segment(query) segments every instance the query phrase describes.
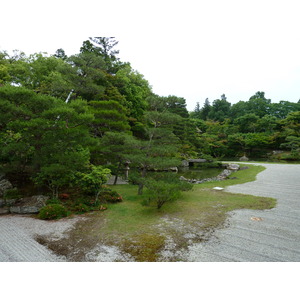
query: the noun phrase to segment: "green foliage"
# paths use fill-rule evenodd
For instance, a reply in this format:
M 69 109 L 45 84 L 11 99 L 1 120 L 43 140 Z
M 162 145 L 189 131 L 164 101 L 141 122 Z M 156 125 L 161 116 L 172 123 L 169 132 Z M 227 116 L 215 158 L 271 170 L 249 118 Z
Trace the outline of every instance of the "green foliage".
M 80 203 L 78 204 L 73 207 L 73 211 L 74 211 L 78 214 L 82 214 L 90 211 L 92 209 L 89 206 L 83 203 Z
M 120 194 L 113 190 L 109 189 L 105 188 L 107 189 L 102 190 L 99 194 L 99 199 L 101 203 L 115 203 L 122 202 L 123 200 L 122 196 Z
M 227 117 L 228 119 L 231 105 L 226 99 L 226 97 L 221 98 L 223 99 L 217 99 L 213 101 L 213 104 L 207 116 L 207 118 L 215 121 L 224 121 Z
M 59 204 L 49 204 L 42 208 L 41 209 L 38 215 L 38 218 L 45 220 L 59 219 L 67 216 L 68 215 L 68 211 L 67 210 L 63 205 Z
M 22 196 L 18 190 L 19 189 L 14 188 L 13 189 L 9 189 L 4 192 L 3 198 L 6 199 L 17 199 L 22 197 Z
M 80 169 L 82 169 L 88 164 L 89 158 L 89 152 L 83 149 L 74 149 L 69 151 L 65 151 L 62 153 L 55 153 L 52 158 L 56 162 L 49 161 L 47 165 L 41 167 L 39 172 L 33 176 L 34 183 L 41 185 L 46 184 L 52 192 L 53 197 L 58 198 L 59 188 L 72 185 L 76 179 L 76 175 Z
M 89 194 L 94 194 L 96 198 L 96 202 L 97 201 L 102 187 L 102 185 L 106 183 L 110 176 L 111 172 L 110 170 L 101 166 L 97 166 L 91 165 L 89 172 L 78 172 L 76 175 L 77 179 L 76 180 L 77 184 L 81 187 L 81 189 Z
M 52 192 L 52 197 L 57 197 L 59 190 L 70 186 L 76 182 L 83 191 L 98 197 L 102 186 L 107 180 L 110 171 L 103 166 L 109 166 L 117 178 L 124 170 L 124 164 L 130 162 L 130 173 L 138 174 L 134 181 L 139 184 L 139 193 L 142 193 L 143 186 L 150 177 L 149 173 L 154 170 L 163 171 L 180 164 L 182 159 L 203 157 L 207 155 L 215 158 L 240 156 L 244 154 L 255 156 L 263 156 L 268 152 L 280 147 L 291 151 L 286 155 L 291 159 L 299 159 L 300 113 L 300 103 L 293 103 L 286 101 L 272 104 L 270 99 L 266 98 L 264 92 L 258 92 L 247 101 L 241 101 L 233 105 L 228 102 L 224 94 L 210 104 L 209 99 L 205 100 L 202 108 L 198 102 L 193 113 L 188 113 L 185 99 L 177 96 L 160 96 L 153 93 L 150 85 L 143 75 L 132 69 L 130 63 L 120 61 L 116 47 L 118 42 L 112 37 L 94 37 L 84 42 L 79 54 L 67 57 L 63 49 L 59 49 L 54 56 L 38 53 L 27 56 L 21 52 L 15 51 L 11 57 L 5 52 L 0 52 L 0 167 L 6 174 L 27 174 L 38 188 L 48 187 Z
M 181 195 L 181 191 L 187 191 L 191 190 L 193 186 L 189 183 L 184 181 L 180 181 L 177 176 L 171 173 L 161 174 L 156 174 L 150 178 L 145 181 L 145 185 L 148 189 L 148 193 L 149 197 L 148 200 L 148 204 L 155 201 L 157 209 L 160 209 L 166 202 L 170 202 L 178 199 Z
M 107 132 L 128 132 L 130 128 L 126 114 L 126 109 L 120 104 L 116 101 L 90 101 L 89 103 L 91 112 L 96 116 L 92 122 L 92 129 L 94 136 L 102 137 Z
M 99 199 L 96 200 L 95 198 L 84 196 L 86 197 L 81 198 L 77 200 L 77 204 L 83 204 L 91 208 L 95 208 L 99 206 L 100 204 L 100 203 Z
M 55 204 L 62 204 L 60 200 L 57 198 L 51 198 L 46 201 L 46 205 Z

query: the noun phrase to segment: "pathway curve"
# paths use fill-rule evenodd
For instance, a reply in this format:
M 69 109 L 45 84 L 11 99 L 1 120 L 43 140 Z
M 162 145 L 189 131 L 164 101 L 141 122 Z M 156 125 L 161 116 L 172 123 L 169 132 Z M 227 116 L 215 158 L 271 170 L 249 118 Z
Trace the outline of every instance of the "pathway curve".
M 72 218 L 68 218 L 56 221 L 45 221 L 26 216 L 16 215 L 6 215 L 0 217 L 0 262 L 55 262 L 66 261 L 65 257 L 59 257 L 57 256 L 44 246 L 38 243 L 34 238 L 38 235 L 46 235 L 57 240 L 61 239 L 75 224 L 80 218 L 80 216 Z
M 277 204 L 275 208 L 268 210 L 239 210 L 232 212 L 229 221 L 230 225 L 226 228 L 221 229 L 216 232 L 213 238 L 206 243 L 192 245 L 183 259 L 189 261 L 199 261 L 216 262 L 220 261 L 261 262 L 275 262 L 279 261 L 286 262 L 300 262 L 300 164 L 266 164 L 260 163 L 267 169 L 257 175 L 257 180 L 252 182 L 227 187 L 225 191 L 235 193 L 247 194 L 277 198 Z

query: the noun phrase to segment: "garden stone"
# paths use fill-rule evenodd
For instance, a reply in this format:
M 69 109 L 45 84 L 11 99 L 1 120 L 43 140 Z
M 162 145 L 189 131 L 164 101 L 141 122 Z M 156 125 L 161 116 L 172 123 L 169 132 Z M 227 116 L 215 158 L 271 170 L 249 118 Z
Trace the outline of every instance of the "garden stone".
M 231 170 L 235 171 L 239 170 L 240 166 L 237 164 L 229 164 L 227 167 L 228 170 Z
M 16 201 L 13 206 L 10 207 L 10 211 L 11 213 L 24 214 L 31 214 L 38 213 L 42 207 L 46 206 L 46 202 L 49 198 L 49 197 L 41 195 L 37 195 L 30 197 L 22 198 Z
M 5 207 L 1 208 L 0 209 L 0 215 L 4 214 L 8 214 L 9 212 L 9 208 Z
M 17 199 L 6 199 L 5 202 L 7 206 L 12 206 L 16 203 Z
M 216 177 L 219 179 L 225 179 L 229 176 L 231 175 L 232 171 L 228 169 L 224 169 L 226 170 L 222 170 L 224 171 Z
M 243 156 L 238 160 L 243 161 L 249 161 L 249 158 L 245 157 L 247 156 Z
M 241 170 L 245 170 L 250 168 L 248 166 L 244 166 L 239 169 Z
M 187 160 L 183 160 L 182 162 L 182 166 L 185 167 L 189 167 L 189 162 Z

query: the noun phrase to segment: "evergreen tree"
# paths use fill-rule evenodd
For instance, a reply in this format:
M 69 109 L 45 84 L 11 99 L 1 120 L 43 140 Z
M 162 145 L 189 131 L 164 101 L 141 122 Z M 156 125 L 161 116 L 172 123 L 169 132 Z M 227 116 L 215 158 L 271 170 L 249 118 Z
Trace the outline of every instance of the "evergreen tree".
M 201 109 L 201 117 L 203 120 L 207 120 L 208 118 L 208 116 L 211 110 L 211 106 L 209 101 L 207 97 L 202 108 Z

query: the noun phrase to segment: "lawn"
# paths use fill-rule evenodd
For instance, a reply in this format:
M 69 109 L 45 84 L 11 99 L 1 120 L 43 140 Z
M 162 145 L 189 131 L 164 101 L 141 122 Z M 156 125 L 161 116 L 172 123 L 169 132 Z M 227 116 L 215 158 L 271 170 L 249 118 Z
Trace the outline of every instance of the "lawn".
M 76 244 L 76 255 L 70 256 L 72 260 L 84 260 L 84 252 L 99 243 L 111 246 L 116 246 L 124 252 L 130 255 L 136 261 L 178 261 L 177 251 L 183 251 L 191 243 L 207 240 L 216 229 L 220 228 L 226 224 L 228 217 L 227 212 L 238 209 L 270 209 L 276 205 L 275 199 L 223 192 L 211 189 L 216 186 L 223 187 L 235 184 L 239 184 L 255 180 L 256 175 L 265 169 L 261 166 L 248 165 L 249 168 L 232 174 L 237 179 L 230 179 L 219 182 L 213 182 L 195 185 L 191 191 L 183 192 L 180 199 L 166 204 L 158 211 L 155 206 L 146 206 L 142 205 L 148 197 L 146 189 L 142 196 L 137 196 L 137 186 L 131 185 L 110 186 L 123 196 L 124 201 L 117 204 L 109 204 L 107 210 L 103 212 L 94 212 L 87 215 L 87 219 L 72 231 L 68 240 L 60 241 L 60 246 L 52 244 L 52 249 L 66 255 L 66 249 L 72 249 L 71 245 Z M 162 255 L 164 250 L 171 250 L 172 255 L 167 257 Z

